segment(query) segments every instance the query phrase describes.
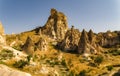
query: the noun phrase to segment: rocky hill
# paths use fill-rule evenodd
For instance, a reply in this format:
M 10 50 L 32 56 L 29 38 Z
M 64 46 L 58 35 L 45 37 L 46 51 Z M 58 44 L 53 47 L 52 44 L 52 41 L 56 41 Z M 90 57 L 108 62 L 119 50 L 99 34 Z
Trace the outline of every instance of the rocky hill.
M 39 29 L 35 31 L 38 33 L 39 33 L 41 29 L 41 31 L 42 33 L 54 39 L 62 40 L 64 38 L 66 31 L 67 33 L 68 27 L 67 18 L 62 12 L 58 12 L 57 10 L 53 8 L 52 10 L 51 8 L 50 15 L 51 16 L 49 16 L 47 21 L 45 25 L 43 27 L 39 28 L 37 28 Z
M 106 32 L 94 33 L 91 28 L 89 32 L 84 29 L 80 31 L 73 26 L 69 29 L 67 21 L 67 16 L 63 13 L 56 10 L 56 9 L 52 8 L 50 11 L 50 16 L 49 16 L 47 21 L 44 26 L 41 26 L 35 29 L 18 34 L 4 35 L 4 30 L 2 25 L 0 22 L 0 64 L 8 66 L 7 68 L 7 72 L 9 72 L 5 74 L 12 74 L 8 67 L 10 67 L 16 71 L 15 74 L 17 76 L 24 74 L 30 74 L 33 76 L 114 76 L 114 75 L 119 73 L 120 65 L 120 60 L 119 62 L 120 54 L 120 31 L 113 31 L 115 32 L 108 31 Z M 23 72 L 18 74 L 18 70 L 25 71 Z M 1 72 L 2 76 L 6 76 L 2 74 L 4 74 L 4 70 L 2 71 Z M 28 72 L 29 73 L 24 73 L 24 72 Z

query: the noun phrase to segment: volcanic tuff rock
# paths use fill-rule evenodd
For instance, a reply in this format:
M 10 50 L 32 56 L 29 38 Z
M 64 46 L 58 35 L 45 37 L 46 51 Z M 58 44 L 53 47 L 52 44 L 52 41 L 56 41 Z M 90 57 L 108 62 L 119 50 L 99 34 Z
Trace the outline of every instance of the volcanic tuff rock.
M 0 64 L 0 76 L 32 76 L 28 73 L 20 71 L 10 68 L 5 65 Z
M 47 35 L 52 38 L 59 40 L 60 40 L 64 39 L 65 35 L 65 33 L 66 33 L 68 29 L 67 18 L 62 12 L 58 12 L 57 10 L 53 8 L 52 10 L 51 8 L 51 12 L 49 13 L 51 13 L 45 25 L 45 26 L 42 27 L 38 30 L 41 30 L 42 33 Z
M 42 51 L 46 51 L 47 49 L 47 41 L 41 36 L 43 35 L 41 35 L 38 42 L 36 43 L 34 43 L 32 39 L 28 36 L 28 38 L 27 38 L 25 43 L 22 48 L 22 50 L 28 54 L 32 54 L 36 51 L 38 50 Z
M 43 38 L 41 36 L 39 40 L 36 44 L 37 48 L 41 51 L 46 51 L 47 49 L 47 41 Z
M 5 34 L 4 33 L 4 29 L 2 23 L 0 21 L 0 44 L 6 44 Z
M 99 39 L 100 41 L 99 42 L 101 46 L 109 48 L 109 47 L 116 46 L 120 44 L 120 36 L 119 32 L 114 32 L 108 31 L 105 33 L 99 33 L 97 37 L 101 38 Z
M 72 28 L 66 32 L 65 38 L 62 42 L 57 45 L 61 47 L 60 48 L 64 50 L 64 51 L 71 52 L 75 52 L 77 49 L 78 44 L 80 35 L 80 33 L 78 29 L 74 29 L 74 26 L 72 26 Z
M 88 37 L 86 31 L 83 29 L 79 42 L 78 47 L 78 52 L 80 53 L 89 52 L 89 48 L 88 44 L 89 40 L 88 42 Z
M 78 53 L 83 54 L 83 53 L 86 54 L 84 53 L 91 54 L 95 54 L 99 52 L 100 51 L 102 51 L 102 49 L 96 42 L 96 40 L 93 32 L 92 31 L 91 29 L 88 33 L 87 35 L 87 33 L 84 29 L 82 32 L 78 46 Z
M 28 54 L 33 54 L 34 52 L 34 44 L 31 38 L 29 37 L 27 37 L 25 44 L 23 46 L 22 50 Z

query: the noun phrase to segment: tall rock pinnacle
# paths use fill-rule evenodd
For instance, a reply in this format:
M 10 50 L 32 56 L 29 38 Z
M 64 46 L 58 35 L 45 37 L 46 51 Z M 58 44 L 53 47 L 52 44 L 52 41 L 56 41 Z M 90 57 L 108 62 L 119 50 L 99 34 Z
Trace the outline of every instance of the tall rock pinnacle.
M 85 53 L 83 52 L 88 51 L 88 46 L 87 45 L 88 41 L 88 37 L 86 31 L 83 29 L 80 39 L 78 46 L 78 52 L 81 53 Z
M 22 50 L 26 53 L 31 55 L 32 53 L 33 55 L 34 49 L 34 44 L 31 38 L 29 37 L 28 36 L 24 45 L 23 44 L 23 49 Z
M 66 31 L 67 33 L 68 27 L 67 18 L 62 12 L 58 12 L 56 9 L 52 8 L 50 12 L 50 15 L 45 25 L 46 26 L 43 26 L 42 30 L 41 28 L 42 32 L 43 33 L 47 35 L 52 38 L 55 38 L 59 40 L 63 39 L 65 36 Z
M 90 44 L 93 42 L 94 34 L 92 30 L 90 28 L 90 31 L 88 33 L 88 38 L 90 42 Z

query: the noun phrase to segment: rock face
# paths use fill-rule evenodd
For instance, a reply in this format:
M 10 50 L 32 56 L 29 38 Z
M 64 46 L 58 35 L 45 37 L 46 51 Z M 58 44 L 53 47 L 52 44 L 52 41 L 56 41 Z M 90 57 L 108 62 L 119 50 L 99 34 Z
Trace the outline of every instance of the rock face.
M 46 26 L 44 26 L 41 28 L 40 28 L 43 34 L 45 34 L 52 38 L 56 39 L 61 40 L 65 37 L 65 33 L 66 33 L 68 29 L 67 18 L 62 12 L 58 12 L 56 9 L 51 9 L 51 12 L 49 13 L 51 13 L 45 25 Z
M 80 39 L 78 46 L 78 53 L 80 53 L 89 52 L 88 43 L 88 37 L 86 31 L 83 29 Z
M 5 46 L 6 42 L 5 38 L 4 29 L 2 23 L 0 21 L 0 44 L 4 44 Z
M 36 43 L 35 44 L 29 36 L 26 40 L 25 44 L 23 45 L 22 50 L 26 53 L 31 55 L 32 54 L 36 51 L 37 51 L 37 49 L 40 51 L 46 51 L 47 49 L 47 41 L 42 37 L 40 37 L 39 41 Z
M 41 36 L 39 40 L 36 44 L 37 48 L 41 51 L 46 51 L 47 49 L 47 41 L 43 38 Z
M 31 38 L 29 36 L 26 40 L 25 44 L 23 45 L 23 49 L 22 49 L 25 53 L 29 54 L 33 54 L 34 52 L 34 44 Z
M 87 35 L 87 33 L 84 29 L 82 32 L 78 46 L 78 53 L 83 54 L 87 54 L 85 53 L 90 54 L 96 54 L 97 52 L 102 50 L 98 44 L 96 43 L 94 42 L 96 42 L 94 34 L 91 29 L 88 33 Z
M 4 29 L 2 23 L 0 21 L 0 34 L 4 34 Z
M 75 52 L 77 49 L 78 44 L 80 35 L 80 33 L 78 29 L 74 29 L 74 26 L 71 26 L 73 27 L 69 30 L 67 32 L 65 36 L 65 38 L 62 42 L 57 45 L 60 46 L 61 49 L 68 52 Z
M 4 65 L 0 65 L 0 76 L 32 76 L 28 73 L 27 73 L 15 70 Z
M 120 37 L 119 32 L 111 32 L 109 31 L 105 33 L 100 33 L 99 32 L 98 37 L 100 37 L 100 42 L 99 42 L 101 46 L 108 48 L 114 46 L 116 46 L 120 44 Z

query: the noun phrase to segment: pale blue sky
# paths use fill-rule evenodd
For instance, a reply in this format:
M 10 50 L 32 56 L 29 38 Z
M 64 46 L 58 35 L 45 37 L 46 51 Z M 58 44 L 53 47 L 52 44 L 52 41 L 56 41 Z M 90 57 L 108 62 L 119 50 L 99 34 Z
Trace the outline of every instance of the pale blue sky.
M 57 10 L 62 12 L 67 16 L 68 20 L 69 27 L 71 27 L 71 25 L 73 25 L 81 31 L 83 28 L 87 30 L 88 31 L 89 29 L 93 29 L 94 32 L 103 32 L 109 30 L 120 30 L 120 0 L 0 0 L 0 20 L 4 26 L 5 30 L 5 33 L 9 34 L 12 33 L 17 33 L 26 31 L 34 28 L 38 26 L 42 26 L 46 23 L 47 19 L 50 14 L 50 9 L 53 8 L 57 9 Z

